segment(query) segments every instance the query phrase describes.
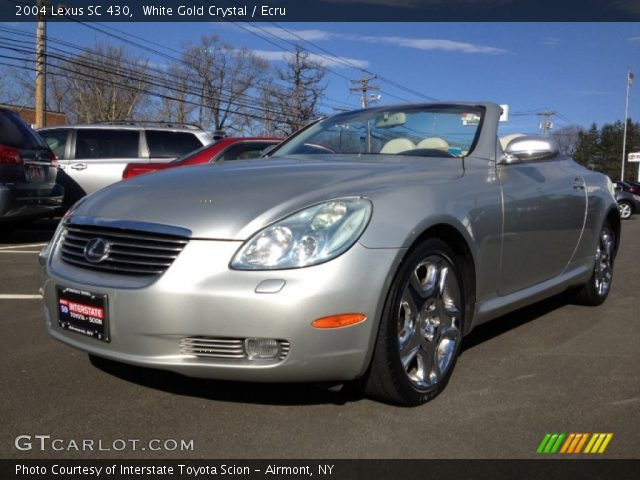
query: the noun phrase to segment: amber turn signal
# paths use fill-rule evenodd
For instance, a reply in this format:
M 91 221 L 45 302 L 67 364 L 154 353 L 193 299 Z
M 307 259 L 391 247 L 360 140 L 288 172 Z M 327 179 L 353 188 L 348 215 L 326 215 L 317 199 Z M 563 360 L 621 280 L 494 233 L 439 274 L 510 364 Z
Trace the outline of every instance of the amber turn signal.
M 329 328 L 339 328 L 357 324 L 366 320 L 366 316 L 364 314 L 354 313 L 345 313 L 318 318 L 311 323 L 313 327 L 322 329 Z

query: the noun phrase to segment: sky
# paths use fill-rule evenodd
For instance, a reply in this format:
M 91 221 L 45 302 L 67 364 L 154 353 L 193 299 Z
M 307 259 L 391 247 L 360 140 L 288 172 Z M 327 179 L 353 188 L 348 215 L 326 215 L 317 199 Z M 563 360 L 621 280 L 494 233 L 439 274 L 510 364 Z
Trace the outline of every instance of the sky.
M 163 67 L 168 60 L 149 51 L 154 48 L 174 56 L 184 42 L 196 43 L 202 35 L 217 34 L 233 46 L 246 48 L 280 66 L 284 55 L 293 49 L 293 43 L 299 43 L 330 69 L 324 81 L 326 85 L 323 111 L 330 113 L 338 108 L 359 108 L 359 95 L 350 92 L 350 79 L 359 79 L 361 68 L 380 76 L 370 84 L 380 86 L 379 104 L 390 104 L 429 99 L 487 101 L 509 105 L 509 120 L 502 127 L 503 132 L 537 133 L 541 117 L 535 113 L 547 109 L 557 113 L 552 119 L 555 129 L 574 123 L 588 128 L 594 122 L 599 125 L 624 119 L 628 67 L 637 77 L 629 96 L 629 118 L 640 119 L 640 23 L 287 23 L 175 23 L 128 23 L 90 24 L 104 30 L 135 41 L 150 48 L 143 49 L 127 44 L 129 52 L 147 57 L 152 64 Z M 82 24 L 49 23 L 48 36 L 88 47 L 98 42 L 120 42 Z M 3 24 L 33 33 L 34 24 Z

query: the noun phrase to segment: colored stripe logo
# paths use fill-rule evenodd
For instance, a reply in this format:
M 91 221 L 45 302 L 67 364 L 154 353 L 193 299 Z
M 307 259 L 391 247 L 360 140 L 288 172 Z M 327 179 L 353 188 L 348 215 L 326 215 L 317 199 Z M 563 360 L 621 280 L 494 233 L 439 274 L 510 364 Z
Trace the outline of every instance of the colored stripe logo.
M 535 453 L 542 454 L 581 454 L 602 454 L 607 447 L 613 436 L 613 433 L 547 433 L 543 438 L 538 447 Z

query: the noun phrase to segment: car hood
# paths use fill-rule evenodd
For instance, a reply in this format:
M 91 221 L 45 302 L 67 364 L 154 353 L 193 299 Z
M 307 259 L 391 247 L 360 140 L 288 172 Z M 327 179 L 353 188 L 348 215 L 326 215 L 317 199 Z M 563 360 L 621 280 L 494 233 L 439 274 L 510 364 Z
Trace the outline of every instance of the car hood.
M 169 225 L 190 230 L 193 238 L 229 240 L 244 240 L 260 229 L 298 210 L 323 201 L 345 196 L 363 196 L 372 199 L 375 208 L 376 198 L 411 185 L 423 186 L 426 179 L 439 182 L 462 176 L 462 159 L 444 159 L 405 157 L 371 156 L 337 160 L 315 155 L 291 158 L 233 162 L 217 165 L 207 165 L 176 168 L 136 177 L 110 186 L 89 196 L 73 211 L 73 217 L 88 217 L 105 221 L 118 220 Z

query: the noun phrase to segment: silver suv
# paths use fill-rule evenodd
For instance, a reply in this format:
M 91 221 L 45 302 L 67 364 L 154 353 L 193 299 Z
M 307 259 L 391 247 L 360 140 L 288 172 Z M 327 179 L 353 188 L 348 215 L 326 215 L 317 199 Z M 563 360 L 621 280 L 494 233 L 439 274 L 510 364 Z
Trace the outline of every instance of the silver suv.
M 65 205 L 69 206 L 82 197 L 122 179 L 122 173 L 127 163 L 136 162 L 167 162 L 214 141 L 211 134 L 194 125 L 175 124 L 150 122 L 106 122 L 100 123 L 45 128 L 37 130 L 56 154 L 60 169 L 57 182 L 65 187 Z

